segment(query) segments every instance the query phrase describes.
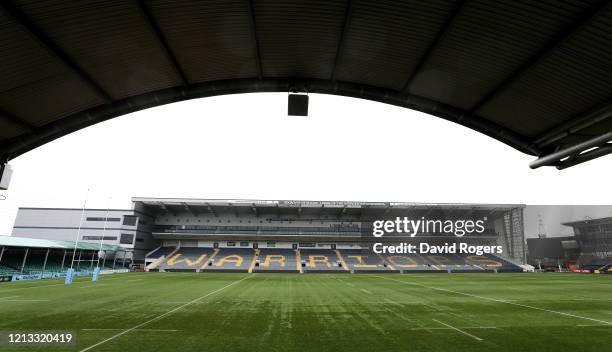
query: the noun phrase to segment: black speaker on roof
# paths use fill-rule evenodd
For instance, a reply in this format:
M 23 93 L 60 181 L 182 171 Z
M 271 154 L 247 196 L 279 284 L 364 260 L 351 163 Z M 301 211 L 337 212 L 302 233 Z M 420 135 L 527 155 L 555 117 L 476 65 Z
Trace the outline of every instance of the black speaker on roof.
M 309 99 L 308 95 L 304 94 L 289 94 L 288 99 L 288 116 L 308 116 L 308 111 Z

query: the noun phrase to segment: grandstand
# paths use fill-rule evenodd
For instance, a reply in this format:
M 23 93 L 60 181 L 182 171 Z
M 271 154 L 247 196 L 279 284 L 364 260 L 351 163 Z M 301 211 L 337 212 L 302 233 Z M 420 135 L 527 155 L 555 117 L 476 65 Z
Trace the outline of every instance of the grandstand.
M 529 255 L 529 263 L 544 270 L 552 270 L 565 269 L 592 272 L 597 271 L 607 273 L 609 268 L 612 264 L 612 217 L 592 219 L 562 223 L 573 228 L 574 236 L 531 238 L 527 240 Z
M 0 277 L 9 278 L 16 280 L 20 280 L 26 276 L 41 275 L 37 278 L 57 276 L 59 274 L 64 274 L 67 268 L 71 267 L 73 252 L 75 259 L 73 266 L 77 272 L 90 271 L 97 265 L 105 269 L 115 269 L 125 267 L 129 262 L 125 260 L 125 249 L 119 246 L 103 244 L 102 245 L 82 242 L 78 243 L 67 241 L 55 241 L 9 236 L 0 236 Z
M 287 273 L 450 272 L 519 271 L 525 260 L 522 205 L 476 204 L 429 204 L 377 202 L 307 201 L 155 198 L 133 198 L 132 209 L 103 211 L 99 209 L 85 209 L 85 219 L 76 257 L 78 269 L 97 258 L 95 251 L 101 240 L 108 252 L 120 251 L 122 262 L 143 263 L 148 271 L 237 272 L 282 272 Z M 70 240 L 78 236 L 80 212 L 73 209 L 21 208 L 18 214 L 13 237 L 9 237 L 18 247 L 7 245 L 0 269 L 8 275 L 64 271 L 65 265 L 64 252 L 75 246 Z M 385 238 L 392 242 L 428 243 L 434 245 L 463 242 L 473 245 L 494 245 L 504 249 L 502 253 L 477 255 L 465 253 L 400 254 L 374 253 L 372 245 L 379 240 L 371 236 L 372 219 L 391 218 L 407 214 L 416 219 L 432 219 L 464 222 L 480 219 L 483 230 L 458 237 L 434 227 L 421 233 L 415 238 L 399 233 L 391 233 Z M 115 225 L 108 229 L 104 225 L 109 212 Z M 32 245 L 24 265 L 23 260 L 28 244 Z M 40 239 L 24 238 L 30 232 Z M 47 241 L 39 237 L 54 238 Z
M 145 262 L 149 271 L 240 272 L 289 272 L 311 273 L 410 272 L 521 271 L 519 264 L 524 263 L 525 252 L 523 243 L 522 206 L 508 205 L 471 205 L 392 203 L 234 200 L 133 198 L 134 212 L 144 214 L 155 220 L 150 235 L 159 241 L 159 246 L 146 255 Z M 373 253 L 371 246 L 373 239 L 367 235 L 367 224 L 377 216 L 391 217 L 408 212 L 417 218 L 426 217 L 458 219 L 483 218 L 483 233 L 461 237 L 461 241 L 476 244 L 495 244 L 504 248 L 505 258 L 489 255 L 439 254 L 425 255 L 413 254 L 391 255 Z M 457 237 L 442 233 L 439 229 L 420 235 L 417 240 L 394 235 L 393 240 L 436 243 L 456 241 Z

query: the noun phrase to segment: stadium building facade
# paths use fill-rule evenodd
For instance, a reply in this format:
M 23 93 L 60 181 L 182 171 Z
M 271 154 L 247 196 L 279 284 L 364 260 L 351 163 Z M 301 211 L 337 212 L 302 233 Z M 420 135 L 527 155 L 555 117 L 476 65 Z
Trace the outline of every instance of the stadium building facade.
M 573 228 L 573 236 L 531 238 L 527 240 L 528 256 L 528 263 L 542 269 L 561 268 L 577 270 L 612 272 L 612 217 L 590 219 L 568 222 L 561 224 Z
M 91 209 L 63 208 L 19 208 L 13 229 L 12 236 L 56 241 L 76 241 L 84 243 L 114 245 L 125 251 L 128 260 L 132 259 L 137 260 L 145 255 L 157 242 L 151 235 L 151 227 L 154 219 L 146 214 L 129 209 Z
M 59 240 L 75 240 L 121 246 L 135 263 L 144 263 L 149 271 L 164 271 L 314 272 L 421 271 L 518 271 L 526 259 L 523 224 L 523 205 L 469 204 L 433 204 L 369 202 L 302 201 L 159 198 L 134 198 L 131 210 L 116 210 L 86 209 L 81 223 L 81 209 L 21 208 L 17 216 L 13 236 Z M 415 236 L 404 233 L 394 233 L 385 238 L 387 244 L 402 243 L 440 245 L 461 242 L 477 246 L 495 246 L 503 249 L 501 254 L 479 253 L 435 253 L 429 254 L 387 253 L 381 254 L 372 252 L 372 245 L 382 239 L 371 236 L 372 222 L 376 219 L 392 219 L 408 215 L 412 219 L 439 221 L 445 220 L 463 224 L 470 219 L 481 219 L 483 231 L 457 236 L 443 232 L 441 227 L 434 227 Z
M 600 268 L 605 265 L 612 263 L 612 217 L 604 217 L 606 218 L 590 219 L 564 223 L 563 225 L 572 227 L 574 231 L 574 235 L 577 246 L 579 248 L 578 261 L 581 267 L 590 266 L 593 268 Z

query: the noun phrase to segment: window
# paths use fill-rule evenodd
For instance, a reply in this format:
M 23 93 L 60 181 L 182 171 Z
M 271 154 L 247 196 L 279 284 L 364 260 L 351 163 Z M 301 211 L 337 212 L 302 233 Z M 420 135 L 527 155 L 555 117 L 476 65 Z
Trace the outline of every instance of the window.
M 119 222 L 120 220 L 120 218 L 114 218 L 108 217 L 110 218 L 100 217 L 88 217 L 87 216 L 86 221 L 95 221 L 102 222 L 106 221 L 111 222 Z
M 312 248 L 316 247 L 316 244 L 314 243 L 307 243 L 301 242 L 303 243 L 299 243 L 299 247 L 304 248 Z
M 123 225 L 130 226 L 136 226 L 138 218 L 137 216 L 133 216 L 127 215 L 123 217 Z
M 134 235 L 132 234 L 121 234 L 120 240 L 120 244 L 133 244 L 134 240 Z
M 276 242 L 267 242 L 266 245 L 269 248 L 275 248 L 276 246 Z
M 240 242 L 240 247 L 247 247 L 249 246 L 249 242 Z
M 118 237 L 114 236 L 103 236 L 105 237 L 99 236 L 84 236 L 83 235 L 82 240 L 94 240 L 101 241 L 99 240 L 108 241 L 116 241 Z
M 227 246 L 230 247 L 234 247 L 236 246 L 236 242 L 232 242 L 234 241 L 230 242 L 227 242 Z

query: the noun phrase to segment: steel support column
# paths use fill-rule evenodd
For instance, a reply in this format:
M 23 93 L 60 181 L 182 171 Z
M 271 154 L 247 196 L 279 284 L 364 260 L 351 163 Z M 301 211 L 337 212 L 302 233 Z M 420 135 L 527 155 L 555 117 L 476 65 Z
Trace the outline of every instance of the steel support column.
M 24 274 L 23 273 L 25 266 L 27 258 L 29 252 L 29 248 L 26 248 L 25 251 L 21 267 L 20 272 L 20 274 Z

